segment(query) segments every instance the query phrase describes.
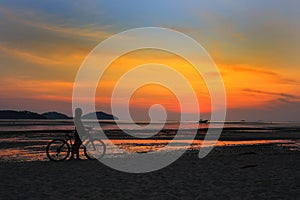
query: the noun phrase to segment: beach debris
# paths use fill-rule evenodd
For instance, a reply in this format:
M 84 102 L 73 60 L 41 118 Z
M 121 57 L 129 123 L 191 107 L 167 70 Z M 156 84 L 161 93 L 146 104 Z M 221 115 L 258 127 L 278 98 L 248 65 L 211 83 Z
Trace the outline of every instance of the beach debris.
M 239 168 L 241 169 L 245 169 L 259 166 L 257 164 L 253 164 L 251 165 L 246 165 Z

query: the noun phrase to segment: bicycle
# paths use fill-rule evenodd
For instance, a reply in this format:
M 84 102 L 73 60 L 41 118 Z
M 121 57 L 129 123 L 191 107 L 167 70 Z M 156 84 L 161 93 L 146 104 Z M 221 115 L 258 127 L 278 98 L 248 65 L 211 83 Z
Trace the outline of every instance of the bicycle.
M 65 139 L 55 139 L 49 142 L 46 149 L 46 153 L 48 158 L 52 161 L 63 161 L 67 159 L 70 155 L 71 151 L 74 152 L 74 145 L 71 139 L 75 137 L 68 133 L 65 135 Z M 105 154 L 106 150 L 106 146 L 102 140 L 100 139 L 95 138 L 91 137 L 90 130 L 88 130 L 87 133 L 87 137 L 82 139 L 82 143 L 79 148 L 80 154 L 83 151 L 84 154 L 87 159 L 92 160 L 98 159 L 102 158 Z

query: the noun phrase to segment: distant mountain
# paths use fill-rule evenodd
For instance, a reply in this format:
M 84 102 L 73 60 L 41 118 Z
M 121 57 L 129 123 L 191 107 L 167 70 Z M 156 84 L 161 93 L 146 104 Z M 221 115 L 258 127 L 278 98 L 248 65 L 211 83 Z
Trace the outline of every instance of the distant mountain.
M 69 117 L 68 116 L 61 113 L 55 112 L 49 112 L 41 114 L 36 113 L 29 111 L 23 111 L 5 110 L 0 110 L 0 119 L 73 119 Z
M 32 112 L 28 111 L 21 111 L 5 110 L 0 110 L 0 119 L 46 119 L 43 116 L 37 113 Z
M 118 120 L 118 117 L 114 116 L 110 114 L 109 114 L 99 111 L 100 112 L 96 112 L 97 119 L 100 120 L 104 120 L 102 119 L 109 120 Z M 92 117 L 96 114 L 94 113 L 89 113 L 87 114 L 82 116 L 83 119 L 95 119 Z
M 47 112 L 40 115 L 47 119 L 72 119 L 72 117 L 70 117 L 64 114 L 56 112 Z
M 48 112 L 41 114 L 36 113 L 28 111 L 24 111 L 4 110 L 0 110 L 0 119 L 72 119 L 72 117 L 70 117 L 64 114 L 53 111 L 54 112 Z M 116 119 L 117 120 L 118 118 L 110 114 L 109 114 L 99 111 L 100 112 L 96 112 L 96 114 L 97 118 L 103 120 L 103 119 L 108 120 L 112 120 Z M 93 119 L 92 117 L 95 113 L 88 113 L 81 118 L 86 119 Z

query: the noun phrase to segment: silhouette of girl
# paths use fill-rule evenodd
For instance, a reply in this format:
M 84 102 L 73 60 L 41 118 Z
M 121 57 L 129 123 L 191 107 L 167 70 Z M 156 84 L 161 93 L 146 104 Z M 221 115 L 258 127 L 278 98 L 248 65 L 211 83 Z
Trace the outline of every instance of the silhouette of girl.
M 79 160 L 80 160 L 79 153 L 79 148 L 82 143 L 82 142 L 79 136 L 79 133 L 81 133 L 81 136 L 84 132 L 85 134 L 85 129 L 83 124 L 81 120 L 82 113 L 82 109 L 80 108 L 76 108 L 75 111 L 75 115 L 74 119 L 75 125 L 75 134 L 74 132 L 75 139 L 72 154 L 70 159 L 74 159 L 74 154 L 76 154 L 76 158 Z

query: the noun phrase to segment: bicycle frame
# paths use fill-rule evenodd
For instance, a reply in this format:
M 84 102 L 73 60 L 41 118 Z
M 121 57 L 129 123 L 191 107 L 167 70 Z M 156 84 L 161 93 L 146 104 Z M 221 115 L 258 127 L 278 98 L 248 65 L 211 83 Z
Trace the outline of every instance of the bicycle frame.
M 94 145 L 92 137 L 90 135 L 90 131 L 87 131 L 87 133 L 84 137 L 80 138 L 81 140 L 81 144 L 84 146 L 86 146 L 91 142 L 93 149 L 95 149 L 95 145 Z M 72 142 L 72 138 L 73 138 L 75 137 L 69 134 L 66 134 L 65 137 L 65 141 L 69 144 L 70 144 L 71 149 L 72 153 L 74 149 L 74 142 Z

